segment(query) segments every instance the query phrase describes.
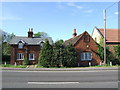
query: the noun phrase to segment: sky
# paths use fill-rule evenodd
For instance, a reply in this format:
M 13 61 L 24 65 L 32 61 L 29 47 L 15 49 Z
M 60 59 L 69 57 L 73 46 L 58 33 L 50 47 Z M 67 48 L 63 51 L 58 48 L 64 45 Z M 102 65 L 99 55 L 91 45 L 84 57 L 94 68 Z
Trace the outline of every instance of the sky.
M 27 36 L 27 33 L 29 28 L 33 28 L 33 32 L 35 33 L 40 32 L 46 32 L 51 38 L 52 36 L 53 41 L 56 41 L 60 39 L 66 40 L 72 38 L 73 30 L 76 29 L 78 35 L 86 31 L 91 35 L 94 27 L 103 28 L 104 28 L 103 10 L 106 8 L 107 14 L 106 12 L 107 22 L 106 28 L 118 28 L 118 3 L 110 2 L 2 2 L 2 5 L 0 5 L 1 6 L 2 14 L 0 14 L 0 21 L 2 21 L 2 23 L 0 23 L 0 29 L 1 29 L 6 32 L 10 33 L 14 33 L 17 36 Z

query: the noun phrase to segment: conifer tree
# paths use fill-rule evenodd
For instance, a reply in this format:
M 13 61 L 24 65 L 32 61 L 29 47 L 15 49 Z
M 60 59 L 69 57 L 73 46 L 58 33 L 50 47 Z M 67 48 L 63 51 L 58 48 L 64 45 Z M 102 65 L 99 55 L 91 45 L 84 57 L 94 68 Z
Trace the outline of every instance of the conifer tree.
M 76 66 L 77 62 L 77 54 L 75 49 L 73 45 L 67 45 L 64 50 L 64 61 L 62 61 L 64 67 L 65 66 L 69 67 Z
M 63 51 L 64 47 L 63 44 L 63 40 L 60 40 L 56 42 L 53 46 L 53 53 L 52 66 L 55 66 L 60 67 L 62 64 L 62 60 L 64 59 L 63 55 Z
M 46 40 L 40 52 L 39 58 L 38 61 L 38 65 L 40 65 L 44 67 L 48 67 L 51 66 L 52 57 L 53 51 L 52 46 L 50 45 L 48 40 Z

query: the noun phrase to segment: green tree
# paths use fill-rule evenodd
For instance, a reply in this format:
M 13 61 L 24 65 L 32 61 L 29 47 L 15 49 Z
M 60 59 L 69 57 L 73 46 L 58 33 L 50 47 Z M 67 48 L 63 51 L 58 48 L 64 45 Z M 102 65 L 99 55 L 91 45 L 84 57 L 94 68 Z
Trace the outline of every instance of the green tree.
M 12 34 L 8 34 L 4 32 L 2 35 L 2 62 L 10 62 L 10 47 L 9 43 L 11 39 L 15 36 L 12 32 Z
M 116 45 L 118 46 L 114 46 L 115 53 L 116 59 L 114 62 L 114 64 L 119 64 L 120 66 L 120 45 Z
M 103 62 L 104 60 L 104 46 L 103 48 L 104 45 L 103 40 L 105 39 L 101 39 L 100 42 L 100 44 L 96 43 L 98 46 L 97 54 L 100 58 Z M 114 55 L 110 50 L 109 52 L 109 47 L 107 45 L 106 50 L 106 59 L 108 64 L 110 61 L 114 61 L 115 59 Z
M 3 39 L 2 40 L 2 54 L 5 55 L 10 55 L 10 45 L 9 44 L 10 40 L 15 36 L 12 32 L 12 34 L 8 35 L 10 34 L 6 34 L 2 35 Z
M 44 32 L 37 32 L 39 33 L 35 33 L 34 36 L 35 37 L 48 37 L 48 34 Z
M 29 60 L 26 58 L 24 58 L 23 65 L 28 65 L 29 64 Z
M 64 50 L 64 60 L 62 61 L 63 65 L 64 66 L 71 67 L 72 66 L 76 66 L 77 62 L 77 54 L 75 49 L 73 45 L 67 45 Z
M 53 67 L 54 66 L 60 67 L 62 65 L 62 61 L 64 58 L 63 54 L 64 56 L 63 49 L 64 51 L 63 40 L 59 40 L 56 42 L 55 43 L 53 46 L 53 58 L 51 63 Z
M 115 54 L 116 57 L 119 58 L 120 58 L 120 45 L 116 45 L 118 46 L 114 46 Z
M 41 49 L 38 61 L 38 65 L 40 65 L 44 67 L 50 67 L 51 65 L 52 58 L 53 50 L 51 45 L 50 45 L 48 40 L 46 40 L 44 44 L 42 49 Z

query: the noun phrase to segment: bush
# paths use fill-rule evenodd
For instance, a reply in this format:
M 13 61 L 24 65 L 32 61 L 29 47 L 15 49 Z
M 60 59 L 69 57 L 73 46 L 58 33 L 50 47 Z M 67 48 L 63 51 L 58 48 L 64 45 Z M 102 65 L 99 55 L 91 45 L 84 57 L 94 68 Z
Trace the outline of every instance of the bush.
M 10 62 L 10 55 L 3 55 L 2 58 L 2 63 L 3 65 L 5 61 L 8 65 Z
M 23 65 L 28 65 L 29 61 L 27 58 L 24 58 Z

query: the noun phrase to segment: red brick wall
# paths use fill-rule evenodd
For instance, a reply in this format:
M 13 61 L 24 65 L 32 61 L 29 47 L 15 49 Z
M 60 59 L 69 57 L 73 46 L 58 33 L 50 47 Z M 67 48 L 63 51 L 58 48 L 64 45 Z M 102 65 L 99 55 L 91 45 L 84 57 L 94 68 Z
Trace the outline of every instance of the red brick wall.
M 37 64 L 38 63 L 38 59 L 40 50 L 40 46 L 39 45 L 37 46 L 38 45 L 34 46 L 36 45 L 32 46 L 34 45 L 29 46 L 23 45 L 25 46 L 21 49 L 18 48 L 18 45 L 11 45 L 11 62 L 9 63 L 14 64 L 15 64 L 15 61 L 18 65 L 22 65 L 23 61 L 24 60 L 17 60 L 17 53 L 23 53 L 24 54 L 24 58 L 30 59 L 29 58 L 29 53 L 34 53 L 34 56 L 35 60 L 29 60 L 29 64 Z
M 88 33 L 85 33 L 78 42 L 75 46 L 76 49 L 78 53 L 78 62 L 80 66 L 88 66 L 89 64 L 89 62 L 91 62 L 91 65 L 99 65 L 101 61 L 100 59 L 96 54 L 98 48 L 97 47 L 96 43 L 95 42 Z M 81 60 L 80 57 L 81 59 L 80 54 L 82 52 L 88 52 L 86 51 L 91 52 L 92 52 L 92 60 L 91 61 L 81 61 Z M 90 36 L 90 42 L 84 42 L 84 36 L 85 34 Z M 89 47 L 87 47 L 88 44 Z

